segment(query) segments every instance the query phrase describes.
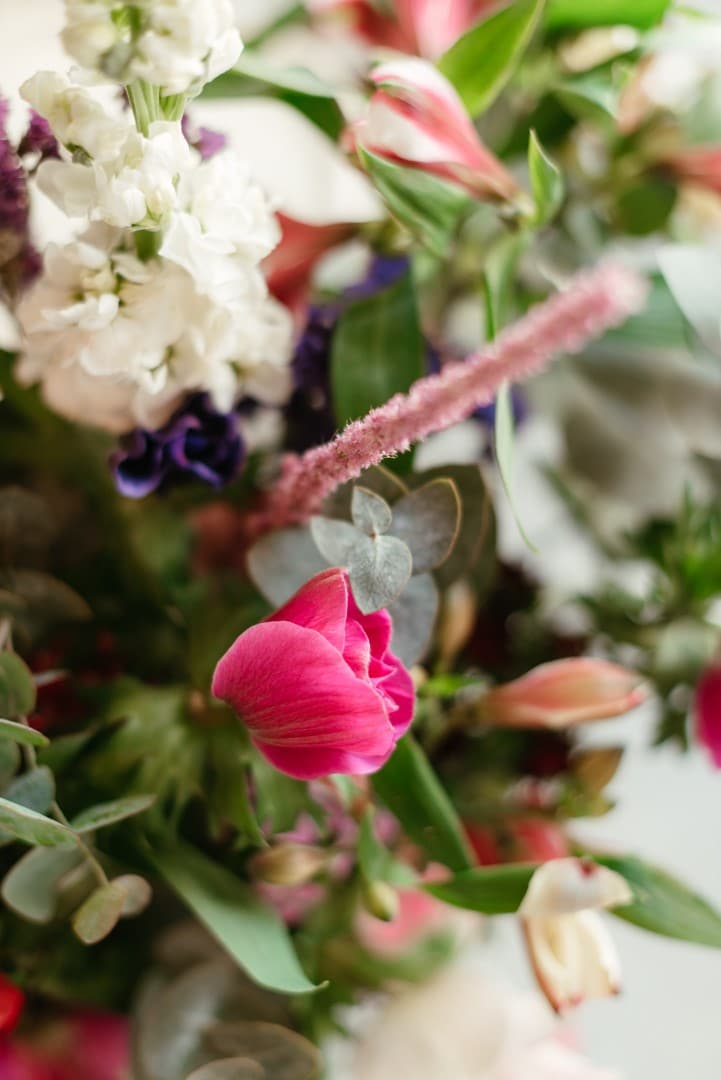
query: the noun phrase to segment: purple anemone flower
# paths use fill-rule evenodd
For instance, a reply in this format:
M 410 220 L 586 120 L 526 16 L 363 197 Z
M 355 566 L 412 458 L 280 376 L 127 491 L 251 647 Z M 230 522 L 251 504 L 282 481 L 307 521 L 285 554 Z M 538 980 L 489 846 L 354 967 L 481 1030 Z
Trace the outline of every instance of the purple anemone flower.
M 122 438 L 118 450 L 112 455 L 110 463 L 119 493 L 132 498 L 141 498 L 153 492 L 165 490 L 182 481 L 198 479 L 217 489 L 231 481 L 243 465 L 246 451 L 238 426 L 237 413 L 220 413 L 213 408 L 208 395 L 199 394 L 186 401 L 160 430 L 152 431 L 138 428 Z
M 186 113 L 182 119 L 182 131 L 188 143 L 196 149 L 204 161 L 211 158 L 224 149 L 228 143 L 225 135 L 202 126 L 196 126 Z
M 5 125 L 8 117 L 8 103 L 0 98 L 0 284 L 12 297 L 30 283 L 40 270 L 41 260 L 29 239 L 29 198 L 27 176 L 17 152 L 8 138 Z

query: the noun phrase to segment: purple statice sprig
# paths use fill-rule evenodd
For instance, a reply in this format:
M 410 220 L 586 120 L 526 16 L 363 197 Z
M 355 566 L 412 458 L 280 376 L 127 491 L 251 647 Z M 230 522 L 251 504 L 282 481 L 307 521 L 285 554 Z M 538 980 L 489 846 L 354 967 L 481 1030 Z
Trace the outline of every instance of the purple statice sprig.
M 30 239 L 30 204 L 27 175 L 18 151 L 10 141 L 7 131 L 9 108 L 7 100 L 0 98 L 0 286 L 10 297 L 14 297 L 36 277 L 41 267 L 41 260 Z
M 230 482 L 242 468 L 246 455 L 246 447 L 239 429 L 237 412 L 223 413 L 216 411 L 207 394 L 198 394 L 186 401 L 163 427 L 155 431 L 139 428 L 122 437 L 119 447 L 111 456 L 110 463 L 118 490 L 122 495 L 132 498 L 142 498 L 154 492 L 166 491 L 176 484 L 196 479 L 218 489 Z

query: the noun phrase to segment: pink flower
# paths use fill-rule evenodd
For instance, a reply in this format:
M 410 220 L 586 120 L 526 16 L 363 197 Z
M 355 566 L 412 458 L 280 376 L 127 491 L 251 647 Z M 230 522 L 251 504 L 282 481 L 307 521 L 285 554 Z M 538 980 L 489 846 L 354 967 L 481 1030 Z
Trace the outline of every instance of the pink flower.
M 708 189 L 721 195 L 721 145 L 700 145 L 686 148 L 669 157 L 666 162 L 678 178 Z
M 577 724 L 621 715 L 635 708 L 646 699 L 647 693 L 637 674 L 611 662 L 592 658 L 571 658 L 544 664 L 513 682 L 493 688 L 485 696 L 482 704 L 483 714 L 489 723 L 507 726 L 563 728 Z
M 311 779 L 335 773 L 361 774 L 377 771 L 387 760 L 412 721 L 415 691 L 409 673 L 389 649 L 393 622 L 385 610 L 363 615 L 352 598 L 347 573 L 334 567 L 315 576 L 280 609 L 262 623 L 244 631 L 219 662 L 211 685 L 214 695 L 230 704 L 246 723 L 254 744 L 277 769 L 299 779 Z
M 9 1033 L 14 1029 L 18 1022 L 23 1010 L 25 999 L 23 991 L 3 975 L 0 974 L 0 1034 Z
M 517 194 L 519 186 L 498 160 L 481 142 L 455 89 L 433 65 L 414 57 L 402 57 L 381 64 L 372 71 L 370 77 L 377 88 L 370 100 L 366 117 L 349 128 L 349 137 L 352 142 L 391 162 L 423 170 L 464 188 L 475 198 L 497 198 L 508 200 Z
M 282 302 L 293 311 L 300 308 L 305 316 L 305 302 L 313 269 L 326 253 L 351 235 L 355 226 L 349 224 L 312 225 L 278 213 L 278 218 L 282 231 L 282 241 L 265 260 L 264 268 L 270 291 Z
M 129 1036 L 127 1022 L 120 1017 L 88 1013 L 51 1022 L 43 1026 L 34 1038 L 0 1043 L 0 1077 L 4 1080 L 125 1080 L 130 1074 Z
M 708 668 L 701 678 L 697 686 L 695 707 L 698 739 L 709 753 L 715 767 L 721 768 L 721 664 L 717 664 Z

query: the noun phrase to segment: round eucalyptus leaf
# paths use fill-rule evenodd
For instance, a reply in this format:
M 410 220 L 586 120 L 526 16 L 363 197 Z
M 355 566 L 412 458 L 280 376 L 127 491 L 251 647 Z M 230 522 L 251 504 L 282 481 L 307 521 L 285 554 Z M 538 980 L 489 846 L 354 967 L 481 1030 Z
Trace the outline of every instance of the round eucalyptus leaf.
M 404 542 L 393 536 L 379 536 L 373 539 L 363 536 L 353 549 L 348 564 L 351 587 L 357 604 L 364 615 L 388 607 L 401 593 L 411 577 L 413 562 L 410 550 Z
M 351 508 L 353 523 L 357 528 L 371 537 L 387 532 L 392 522 L 392 513 L 387 501 L 372 491 L 361 486 L 355 486 L 353 490 Z
M 263 1075 L 274 1080 L 314 1080 L 321 1073 L 322 1061 L 319 1051 L 310 1041 L 295 1031 L 277 1024 L 246 1020 L 215 1025 L 207 1032 L 206 1043 L 215 1052 L 231 1057 L 251 1059 L 262 1067 Z
M 117 925 L 128 899 L 128 889 L 121 879 L 117 879 L 96 889 L 77 911 L 72 921 L 73 931 L 84 944 L 90 945 L 95 944 L 107 937 Z
M 399 500 L 393 507 L 392 534 L 405 542 L 412 553 L 414 574 L 421 574 L 441 566 L 449 557 L 458 538 L 461 521 L 461 499 L 454 481 L 449 478 L 437 478 L 411 492 Z
M 247 562 L 249 573 L 253 581 L 265 597 L 276 607 L 286 603 L 302 585 L 327 567 L 307 527 L 298 527 L 270 532 L 255 543 L 248 553 Z
M 26 664 L 15 654 L 11 652 L 1 652 L 0 657 L 0 716 L 12 719 L 26 715 L 31 712 L 35 705 L 36 693 L 32 674 Z
M 393 622 L 392 650 L 403 662 L 406 666 L 411 667 L 423 658 L 430 644 L 439 608 L 439 591 L 431 574 L 425 574 L 412 577 L 401 595 L 389 609 Z
M 122 918 L 133 917 L 141 913 L 149 904 L 152 898 L 152 887 L 142 876 L 129 874 L 116 877 L 115 882 L 123 886 L 126 891 L 126 898 L 121 913 Z
M 203 1066 L 195 1070 L 188 1076 L 186 1080 L 266 1080 L 270 1075 L 265 1072 L 261 1065 L 247 1058 L 235 1057 L 216 1061 Z
M 311 519 L 310 527 L 313 540 L 318 550 L 331 566 L 345 567 L 349 566 L 354 550 L 369 539 L 366 535 L 349 522 L 317 516 Z
M 45 848 L 36 848 L 26 853 L 11 869 L 2 883 L 2 898 L 9 908 L 28 921 L 40 924 L 48 923 L 56 916 L 59 883 L 68 872 L 84 862 L 84 858 L 78 847 L 74 845 L 69 847 Z

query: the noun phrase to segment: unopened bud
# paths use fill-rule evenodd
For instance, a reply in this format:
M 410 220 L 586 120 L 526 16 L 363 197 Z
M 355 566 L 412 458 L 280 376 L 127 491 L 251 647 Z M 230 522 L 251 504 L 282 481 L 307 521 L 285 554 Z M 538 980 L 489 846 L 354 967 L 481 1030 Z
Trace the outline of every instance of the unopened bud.
M 251 872 L 255 878 L 269 884 L 292 886 L 306 884 L 328 863 L 328 854 L 325 850 L 308 845 L 287 843 L 264 850 L 253 857 L 250 864 Z
M 363 904 L 367 911 L 376 918 L 386 922 L 393 922 L 399 914 L 400 903 L 397 891 L 388 883 L 380 881 L 367 882 L 363 890 Z

